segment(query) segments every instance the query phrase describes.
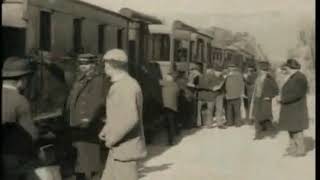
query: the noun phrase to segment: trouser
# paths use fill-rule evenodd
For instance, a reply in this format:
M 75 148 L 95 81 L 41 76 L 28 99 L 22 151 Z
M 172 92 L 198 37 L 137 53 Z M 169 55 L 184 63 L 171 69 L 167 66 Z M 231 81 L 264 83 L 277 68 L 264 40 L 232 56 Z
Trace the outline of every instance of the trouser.
M 192 102 L 188 100 L 185 96 L 181 95 L 179 95 L 178 102 L 178 115 L 181 122 L 183 128 L 188 129 L 192 127 L 193 126 L 192 117 Z
M 173 143 L 174 137 L 179 133 L 179 129 L 176 117 L 176 112 L 168 108 L 164 108 L 164 119 L 166 124 L 167 130 L 168 144 L 172 145 Z
M 111 152 L 110 152 L 108 156 L 104 171 L 103 172 L 101 179 L 102 180 L 138 180 L 138 172 L 137 161 L 127 161 L 125 162 L 114 159 L 114 158 Z
M 224 114 L 224 95 L 222 94 L 220 95 L 218 95 L 215 100 L 214 105 L 215 112 L 215 116 L 217 124 L 217 126 L 221 126 L 225 123 Z
M 255 124 L 255 128 L 257 133 L 264 131 L 273 130 L 274 128 L 271 120 L 267 119 L 262 121 L 257 121 Z
M 291 151 L 293 153 L 300 154 L 304 154 L 305 152 L 305 147 L 304 140 L 303 131 L 290 132 L 289 130 L 289 151 Z
M 2 165 L 3 177 L 0 179 L 7 180 L 40 180 L 36 174 L 35 171 L 36 166 L 36 162 L 28 160 L 25 158 L 21 157 L 17 155 L 6 154 L 2 154 Z
M 251 98 L 247 98 L 245 99 L 244 100 L 244 104 L 246 112 L 246 119 L 248 124 L 253 125 L 254 121 L 251 119 L 250 119 L 249 115 L 250 117 L 250 108 L 252 99 Z
M 204 125 L 208 126 L 212 124 L 213 118 L 213 114 L 214 102 L 212 101 L 204 101 L 200 100 L 198 101 L 197 112 L 197 126 L 201 126 Z
M 235 124 L 236 126 L 240 126 L 242 124 L 241 119 L 241 99 L 239 98 L 237 99 L 227 99 L 226 112 L 227 125 L 231 126 Z

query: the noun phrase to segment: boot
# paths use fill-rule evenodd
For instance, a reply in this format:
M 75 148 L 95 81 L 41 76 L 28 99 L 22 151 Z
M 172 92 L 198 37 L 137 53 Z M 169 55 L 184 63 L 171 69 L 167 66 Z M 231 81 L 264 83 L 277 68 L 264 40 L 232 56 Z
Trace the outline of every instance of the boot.
M 294 140 L 297 146 L 296 151 L 294 154 L 294 156 L 300 157 L 301 156 L 305 156 L 306 154 L 305 146 L 304 141 L 303 133 L 302 132 L 298 132 L 300 133 L 295 134 Z
M 296 144 L 293 138 L 290 138 L 289 143 L 289 145 L 286 149 L 286 153 L 287 151 L 286 155 L 292 155 L 296 153 L 296 148 L 297 150 Z

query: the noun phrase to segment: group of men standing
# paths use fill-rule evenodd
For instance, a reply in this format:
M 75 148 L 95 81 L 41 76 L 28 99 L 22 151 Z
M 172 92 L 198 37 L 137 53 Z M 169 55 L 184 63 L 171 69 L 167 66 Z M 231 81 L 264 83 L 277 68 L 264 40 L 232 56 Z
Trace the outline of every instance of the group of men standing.
M 249 67 L 249 70 L 244 76 L 236 64 L 229 64 L 227 70 L 219 69 L 210 69 L 202 74 L 200 66 L 191 66 L 189 78 L 182 88 L 181 79 L 172 72 L 161 81 L 164 103 L 164 118 L 169 124 L 169 134 L 173 134 L 183 123 L 187 127 L 206 125 L 211 128 L 215 121 L 217 127 L 224 128 L 231 126 L 242 126 L 246 120 L 254 120 L 256 127 L 256 139 L 260 139 L 262 132 L 273 126 L 272 100 L 275 98 L 281 105 L 278 128 L 289 132 L 290 144 L 287 151 L 290 155 L 302 156 L 306 153 L 303 141 L 303 130 L 308 128 L 308 113 L 306 99 L 308 84 L 305 76 L 299 71 L 300 65 L 295 59 L 289 59 L 281 68 L 286 77 L 284 85 L 279 89 L 277 84 L 270 72 L 270 65 L 267 61 L 259 63 L 258 73 L 254 67 Z M 98 72 L 96 64 L 97 58 L 91 55 L 79 56 L 79 73 L 73 86 L 64 109 L 64 118 L 68 123 L 68 130 L 73 145 L 77 150 L 77 159 L 75 165 L 75 175 L 77 180 L 84 179 L 92 179 L 95 174 L 101 172 L 100 156 L 107 153 L 107 151 L 101 151 L 101 142 L 109 151 L 105 167 L 102 174 L 101 180 L 138 180 L 138 161 L 147 155 L 142 118 L 143 94 L 138 82 L 127 73 L 128 58 L 125 52 L 119 49 L 114 49 L 107 52 L 103 57 L 104 73 Z M 26 176 L 35 178 L 34 169 L 37 163 L 32 163 L 36 156 L 32 148 L 32 144 L 39 136 L 37 129 L 32 121 L 29 102 L 20 92 L 26 87 L 26 79 L 32 72 L 28 65 L 28 60 L 12 57 L 5 60 L 2 76 L 2 121 L 4 142 L 2 152 L 4 163 L 5 180 L 14 180 Z M 187 104 L 180 102 L 179 95 L 182 91 L 187 99 L 185 103 L 195 98 L 196 105 L 186 109 Z M 169 143 L 173 144 L 173 139 L 169 139 Z M 189 116 L 181 116 L 186 113 Z M 17 146 L 17 142 L 22 143 Z
M 240 127 L 245 124 L 254 124 L 255 128 L 255 140 L 262 139 L 268 135 L 275 137 L 278 130 L 285 130 L 289 132 L 290 142 L 287 151 L 287 155 L 302 156 L 306 153 L 303 139 L 302 131 L 308 128 L 309 121 L 306 100 L 308 85 L 305 75 L 299 70 L 300 66 L 299 62 L 293 59 L 288 59 L 281 67 L 281 73 L 284 79 L 284 83 L 279 87 L 272 72 L 270 63 L 266 61 L 259 62 L 257 68 L 251 64 L 247 68 L 243 74 L 239 67 L 233 63 L 228 64 L 227 69 L 216 67 L 209 69 L 205 72 L 202 72 L 201 65 L 191 65 L 187 87 L 182 90 L 189 91 L 194 95 L 189 98 L 189 102 L 193 101 L 195 105 L 187 111 L 183 108 L 180 109 L 182 114 L 192 112 L 190 116 L 182 121 L 187 124 L 193 124 L 193 127 L 200 127 L 204 125 L 210 128 L 214 127 L 225 128 L 232 126 Z M 274 100 L 280 104 L 280 115 L 278 124 L 273 122 L 273 116 L 272 101 Z
M 67 122 L 68 137 L 64 138 L 70 138 L 72 144 L 76 149 L 76 161 L 74 165 L 74 174 L 77 180 L 86 180 L 91 179 L 101 171 L 100 156 L 108 153 L 107 161 L 103 171 L 101 179 L 113 180 L 138 180 L 138 172 L 137 161 L 147 156 L 142 118 L 142 103 L 143 101 L 142 92 L 137 81 L 130 76 L 127 71 L 128 67 L 128 58 L 125 52 L 119 49 L 114 49 L 107 52 L 102 58 L 104 66 L 104 73 L 100 73 L 96 65 L 98 61 L 97 57 L 89 54 L 79 56 L 79 72 L 71 90 L 64 109 L 64 118 Z M 32 71 L 27 60 L 15 57 L 5 60 L 2 76 L 4 80 L 2 94 L 2 124 L 5 130 L 3 135 L 5 138 L 1 155 L 4 160 L 4 165 L 5 179 L 16 180 L 23 178 L 26 179 L 38 179 L 34 170 L 42 164 L 37 161 L 36 149 L 31 149 L 39 134 L 32 120 L 30 106 L 28 100 L 18 92 L 26 86 L 26 80 L 28 75 L 32 74 Z M 102 143 L 104 147 L 109 149 L 109 153 L 106 151 L 100 151 L 100 144 Z M 18 147 L 17 143 L 23 143 L 24 147 Z M 30 161 L 35 163 L 30 165 Z

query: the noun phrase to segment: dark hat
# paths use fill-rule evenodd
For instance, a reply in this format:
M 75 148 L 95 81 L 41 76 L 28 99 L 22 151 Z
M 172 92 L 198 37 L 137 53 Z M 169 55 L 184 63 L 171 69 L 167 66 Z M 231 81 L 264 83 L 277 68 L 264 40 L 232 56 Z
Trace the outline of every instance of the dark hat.
M 2 78 L 9 78 L 18 77 L 26 75 L 33 72 L 32 71 L 29 61 L 26 59 L 21 58 L 17 57 L 10 57 L 5 60 L 2 71 Z
M 261 61 L 257 64 L 259 64 L 259 68 L 264 71 L 268 71 L 270 67 L 270 63 L 267 61 Z
M 98 58 L 96 55 L 90 54 L 81 54 L 78 56 L 78 60 L 80 64 L 89 64 L 96 63 Z
M 301 68 L 301 65 L 300 64 L 297 60 L 293 59 L 288 59 L 286 63 L 286 66 L 292 69 L 297 69 L 297 70 Z

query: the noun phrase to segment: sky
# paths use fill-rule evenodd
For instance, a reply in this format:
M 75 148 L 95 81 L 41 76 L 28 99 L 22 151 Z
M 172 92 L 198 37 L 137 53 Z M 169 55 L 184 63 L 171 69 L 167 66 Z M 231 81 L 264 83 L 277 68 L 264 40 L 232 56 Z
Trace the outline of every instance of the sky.
M 302 25 L 309 22 L 314 25 L 315 9 L 315 0 L 156 0 L 82 0 L 117 12 L 122 8 L 127 7 L 148 14 L 156 16 L 162 19 L 178 19 L 195 26 L 206 28 L 206 27 L 215 26 L 228 29 L 234 32 L 248 32 L 254 36 L 269 58 L 278 61 L 282 61 L 287 58 L 287 51 L 297 45 L 297 34 Z

